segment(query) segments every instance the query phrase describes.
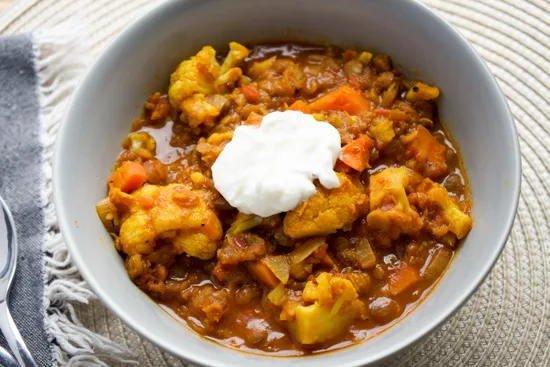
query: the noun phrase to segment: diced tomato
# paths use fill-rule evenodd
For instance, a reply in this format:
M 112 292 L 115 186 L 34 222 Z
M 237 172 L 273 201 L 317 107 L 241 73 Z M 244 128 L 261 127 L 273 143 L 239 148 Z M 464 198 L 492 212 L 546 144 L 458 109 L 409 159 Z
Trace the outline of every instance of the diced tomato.
M 258 103 L 260 100 L 260 92 L 257 88 L 250 84 L 246 85 L 241 86 L 241 91 L 247 100 L 249 102 L 254 103 Z
M 343 57 L 343 62 L 346 62 L 351 60 L 355 57 L 356 53 L 355 51 L 348 49 L 344 52 Z

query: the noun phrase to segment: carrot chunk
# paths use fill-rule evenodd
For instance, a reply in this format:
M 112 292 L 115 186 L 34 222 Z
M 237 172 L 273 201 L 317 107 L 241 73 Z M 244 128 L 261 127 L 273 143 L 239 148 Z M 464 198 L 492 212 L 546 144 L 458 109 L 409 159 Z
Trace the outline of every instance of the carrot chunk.
M 248 266 L 250 270 L 259 280 L 265 284 L 270 287 L 274 287 L 278 285 L 279 281 L 273 273 L 265 264 L 260 261 L 254 261 L 252 262 L 248 262 Z
M 417 282 L 418 282 L 420 278 L 416 270 L 411 266 L 404 262 L 402 262 L 399 268 L 394 273 L 390 274 L 389 279 L 389 293 L 394 296 L 400 293 Z
M 296 101 L 288 107 L 288 110 L 291 110 L 300 111 L 304 113 L 311 114 L 311 108 L 302 100 L 298 100 Z
M 125 193 L 129 193 L 139 188 L 143 185 L 146 180 L 146 172 L 144 168 L 141 164 L 134 162 L 128 161 L 122 162 L 122 164 L 108 180 L 108 186 L 118 188 Z
M 371 139 L 365 135 L 345 145 L 342 149 L 340 157 L 340 160 L 355 170 L 360 172 L 371 166 L 369 165 L 370 151 L 373 144 Z
M 252 85 L 248 84 L 250 85 L 244 85 L 240 88 L 247 101 L 252 103 L 256 103 L 260 101 L 260 92 L 257 88 Z
M 353 88 L 349 85 L 345 85 L 333 91 L 310 103 L 309 106 L 312 111 L 325 111 L 338 110 L 347 112 L 352 115 L 356 115 L 363 111 L 367 111 L 371 109 L 370 101 L 359 91 Z

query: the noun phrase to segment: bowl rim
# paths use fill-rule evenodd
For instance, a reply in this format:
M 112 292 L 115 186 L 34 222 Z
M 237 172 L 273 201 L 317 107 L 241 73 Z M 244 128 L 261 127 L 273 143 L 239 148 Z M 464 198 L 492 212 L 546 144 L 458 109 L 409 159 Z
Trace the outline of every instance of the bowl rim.
M 161 16 L 171 8 L 182 3 L 188 3 L 190 7 L 199 0 L 166 0 L 141 16 L 134 22 L 127 26 L 106 46 L 81 78 L 61 121 L 55 143 L 53 165 L 53 188 L 54 204 L 60 230 L 71 256 L 83 278 L 105 306 L 133 330 L 146 339 L 163 350 L 194 364 L 207 365 L 210 360 L 181 348 L 173 348 L 162 344 L 149 335 L 144 325 L 129 317 L 101 287 L 95 280 L 94 276 L 87 268 L 85 259 L 80 255 L 72 234 L 73 228 L 63 205 L 62 192 L 59 184 L 62 180 L 59 167 L 63 142 L 67 141 L 66 130 L 75 100 L 79 100 L 87 83 L 100 68 L 112 50 L 125 43 L 130 39 L 134 30 L 146 26 L 150 19 Z M 486 63 L 476 50 L 456 28 L 436 12 L 423 3 L 413 0 L 393 0 L 414 7 L 428 17 L 432 17 L 441 27 L 446 28 L 456 35 L 458 40 L 472 55 L 477 64 L 488 77 L 489 87 L 495 90 L 506 116 L 503 126 L 509 128 L 514 144 L 508 148 L 512 149 L 511 174 L 508 184 L 513 188 L 512 208 L 502 221 L 504 226 L 495 240 L 495 245 L 489 260 L 484 265 L 475 281 L 465 286 L 461 294 L 446 309 L 446 313 L 438 320 L 431 320 L 412 332 L 408 338 L 396 341 L 392 346 L 378 353 L 369 355 L 341 366 L 356 367 L 385 360 L 392 356 L 417 343 L 438 328 L 460 309 L 479 287 L 495 264 L 503 250 L 512 228 L 518 208 L 521 184 L 521 160 L 519 140 L 515 123 L 506 97 Z M 345 351 L 347 347 L 331 351 L 330 354 Z M 266 356 L 280 362 L 282 357 Z M 251 353 L 231 349 L 246 356 Z M 214 2 L 219 0 L 200 0 L 200 2 Z M 218 348 L 228 348 L 217 344 Z M 316 356 L 308 356 L 299 358 L 311 358 Z M 392 331 L 385 329 L 383 333 Z M 260 357 L 267 357 L 260 355 L 254 355 Z

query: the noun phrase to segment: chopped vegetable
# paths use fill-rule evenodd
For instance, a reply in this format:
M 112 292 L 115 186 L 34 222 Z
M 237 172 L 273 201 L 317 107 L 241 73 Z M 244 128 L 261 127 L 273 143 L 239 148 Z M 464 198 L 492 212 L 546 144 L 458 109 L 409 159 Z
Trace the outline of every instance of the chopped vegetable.
M 236 42 L 230 42 L 229 45 L 230 49 L 223 63 L 220 68 L 219 73 L 221 75 L 225 74 L 233 68 L 237 67 L 249 54 L 249 50 L 242 45 Z
M 145 183 L 147 174 L 144 168 L 141 164 L 134 162 L 128 161 L 122 162 L 122 164 L 108 180 L 108 185 L 112 188 L 119 188 L 122 192 L 129 193 L 141 187 Z
M 254 126 L 258 127 L 260 126 L 263 119 L 263 116 L 255 112 L 251 112 L 248 117 L 243 123 L 245 125 L 250 126 Z
M 367 65 L 371 60 L 373 56 L 373 54 L 369 52 L 362 52 L 359 57 L 359 60 L 365 65 Z
M 374 267 L 376 263 L 376 256 L 367 238 L 360 238 L 358 245 L 357 243 L 358 262 L 362 270 L 363 269 L 368 269 Z
M 356 52 L 350 49 L 347 49 L 344 53 L 342 57 L 342 60 L 345 62 L 347 62 L 351 60 L 356 56 Z
M 418 213 L 410 206 L 405 189 L 409 182 L 409 174 L 406 168 L 387 168 L 382 171 L 374 175 L 370 176 L 370 203 L 371 211 L 367 217 L 367 221 L 369 228 L 389 234 L 391 238 L 396 238 L 402 233 L 416 233 L 422 228 L 423 223 Z
M 247 101 L 253 103 L 258 103 L 260 100 L 260 92 L 257 88 L 252 85 L 248 84 L 250 85 L 244 85 L 240 88 Z
M 116 208 L 111 202 L 108 197 L 103 199 L 96 204 L 96 211 L 103 224 L 108 232 L 112 233 L 116 230 L 114 229 L 119 226 L 120 222 L 119 216 Z
M 471 229 L 473 224 L 471 217 L 462 210 L 457 203 L 455 198 L 449 196 L 445 187 L 426 178 L 417 189 L 417 192 L 410 194 L 411 201 L 421 209 L 430 211 L 436 215 L 427 223 L 427 229 L 436 237 L 440 238 L 447 234 L 449 231 L 455 234 L 458 239 L 461 239 L 467 235 Z
M 391 70 L 393 67 L 393 63 L 391 58 L 389 55 L 379 54 L 375 56 L 374 56 L 371 61 L 372 64 L 379 73 L 383 72 L 387 72 Z
M 242 75 L 242 71 L 238 66 L 248 54 L 248 49 L 235 42 L 231 42 L 229 52 L 221 67 L 216 58 L 216 51 L 210 46 L 205 46 L 194 56 L 182 62 L 171 76 L 168 94 L 171 106 L 182 111 L 181 118 L 192 127 L 197 127 L 201 125 L 212 127 L 217 120 L 227 99 L 222 95 L 228 92 Z
M 290 270 L 290 264 L 288 256 L 284 255 L 280 255 L 272 256 L 274 255 L 269 255 L 261 260 L 281 282 L 285 284 L 288 282 Z
M 300 112 L 311 114 L 312 111 L 310 107 L 302 100 L 298 100 L 296 101 L 288 107 L 288 110 L 302 111 Z
M 394 82 L 384 91 L 382 95 L 381 106 L 386 107 L 390 107 L 395 99 L 397 95 L 399 90 L 399 86 L 398 83 Z
M 319 237 L 317 238 L 313 238 L 308 240 L 300 246 L 294 249 L 290 254 L 290 260 L 292 264 L 297 264 L 303 261 L 308 257 L 316 250 L 321 246 L 326 243 L 325 237 Z
M 270 302 L 279 307 L 282 303 L 283 299 L 285 295 L 285 287 L 283 283 L 279 283 L 276 287 L 269 292 L 267 297 Z
M 397 121 L 409 121 L 410 119 L 409 115 L 405 112 L 398 109 L 377 109 L 373 110 L 374 115 L 385 117 L 394 122 Z M 428 120 L 426 119 L 420 119 L 421 123 L 422 121 L 423 120 Z
M 342 149 L 340 160 L 345 163 L 350 167 L 360 172 L 370 167 L 369 161 L 370 151 L 372 147 L 372 140 L 368 136 L 364 135 L 357 139 L 345 145 Z
M 390 111 L 392 110 L 384 109 L 375 109 L 374 108 L 373 113 L 378 116 L 388 117 L 390 115 Z
M 247 214 L 239 213 L 229 229 L 226 232 L 227 235 L 233 235 L 245 232 L 261 224 L 262 218 L 253 214 Z
M 383 146 L 387 145 L 388 143 L 392 141 L 395 136 L 395 132 L 393 128 L 393 123 L 390 119 L 380 116 L 373 119 L 373 125 L 369 129 L 370 132 L 374 137 Z
M 295 310 L 295 320 L 289 321 L 289 328 L 294 337 L 302 344 L 314 344 L 323 342 L 333 338 L 340 334 L 352 323 L 355 318 L 359 317 L 364 306 L 363 302 L 359 301 L 357 292 L 351 281 L 342 277 L 332 275 L 328 273 L 322 273 L 314 280 L 307 283 L 302 296 L 305 302 L 315 302 L 311 305 L 307 306 L 297 306 Z
M 268 70 L 271 69 L 277 58 L 278 57 L 274 56 L 270 58 L 263 61 L 259 61 L 254 63 L 249 69 L 247 73 L 247 75 L 253 78 L 257 78 L 262 74 Z
M 414 102 L 420 100 L 430 100 L 434 99 L 438 97 L 440 93 L 439 89 L 436 87 L 432 87 L 426 84 L 419 82 L 415 82 L 409 90 L 405 96 L 406 100 L 410 102 Z
M 356 115 L 360 113 L 371 109 L 371 103 L 361 92 L 354 89 L 350 85 L 345 85 L 333 91 L 310 103 L 309 106 L 312 111 L 329 111 L 334 110 L 345 111 L 352 115 Z
M 356 220 L 365 211 L 368 200 L 363 187 L 360 182 L 353 177 L 342 173 L 337 173 L 340 183 L 340 187 L 328 190 L 318 184 L 317 188 L 317 192 L 306 201 L 301 203 L 295 209 L 288 212 L 284 219 L 284 229 L 285 233 L 292 238 L 296 239 L 315 236 L 322 236 L 333 233 Z
M 252 262 L 248 262 L 248 266 L 250 270 L 259 280 L 265 284 L 270 287 L 275 287 L 279 282 L 278 278 L 276 277 L 267 265 L 260 261 L 254 261 Z
M 432 281 L 438 278 L 444 271 L 446 269 L 452 258 L 452 251 L 444 247 L 440 247 L 442 248 L 437 249 L 434 254 L 430 255 L 427 260 L 425 266 L 421 269 L 420 274 L 423 279 Z
M 389 293 L 394 296 L 400 293 L 420 280 L 420 278 L 416 270 L 405 262 L 402 262 L 400 265 L 398 270 L 390 274 L 389 279 Z
M 436 178 L 444 175 L 447 171 L 447 166 L 445 156 L 446 147 L 438 142 L 430 132 L 423 126 L 419 126 L 410 134 L 402 137 L 401 142 L 407 145 L 407 151 L 408 155 L 411 159 L 408 163 L 409 167 L 431 178 Z

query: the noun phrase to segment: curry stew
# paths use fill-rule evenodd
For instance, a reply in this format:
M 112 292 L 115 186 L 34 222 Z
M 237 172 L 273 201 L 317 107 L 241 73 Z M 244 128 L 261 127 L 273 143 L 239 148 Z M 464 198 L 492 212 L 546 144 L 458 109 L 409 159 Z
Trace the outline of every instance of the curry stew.
M 462 241 L 472 227 L 467 182 L 456 148 L 439 122 L 436 101 L 440 90 L 418 80 L 410 80 L 393 66 L 391 56 L 356 50 L 292 43 L 254 44 L 247 48 L 233 41 L 224 56 L 207 46 L 179 65 L 171 76 L 169 90 L 152 94 L 145 104 L 143 117 L 134 121 L 108 183 L 109 195 L 97 204 L 97 212 L 124 259 L 129 278 L 156 302 L 182 319 L 197 333 L 232 348 L 270 355 L 303 355 L 339 348 L 364 340 L 401 319 L 427 295 L 446 269 Z M 317 192 L 293 210 L 266 218 L 237 212 L 215 189 L 210 168 L 239 125 L 259 125 L 267 112 L 297 110 L 334 125 L 341 137 L 342 152 L 334 167 L 341 186 L 329 190 L 316 183 Z

